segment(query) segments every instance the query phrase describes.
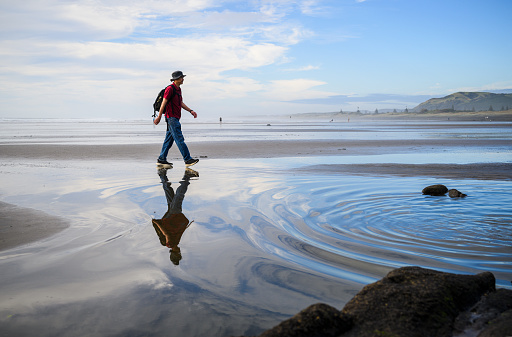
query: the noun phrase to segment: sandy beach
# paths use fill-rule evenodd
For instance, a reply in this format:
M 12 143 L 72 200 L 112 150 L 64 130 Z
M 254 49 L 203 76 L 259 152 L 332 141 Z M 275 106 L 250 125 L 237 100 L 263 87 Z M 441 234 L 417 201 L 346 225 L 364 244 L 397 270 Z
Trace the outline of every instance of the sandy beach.
M 190 151 L 200 159 L 219 159 L 234 160 L 242 158 L 261 158 L 372 155 L 417 153 L 435 150 L 445 151 L 451 148 L 463 148 L 469 151 L 473 148 L 506 148 L 511 146 L 509 139 L 441 139 L 371 140 L 367 139 L 359 140 L 248 140 L 197 142 L 189 143 Z M 94 160 L 152 162 L 159 151 L 161 144 L 118 144 L 114 145 L 40 144 L 0 144 L 0 158 L 19 160 L 29 166 L 44 166 L 54 161 L 89 161 Z M 313 162 L 300 169 L 301 172 L 313 172 L 325 174 L 424 176 L 455 178 L 487 179 L 508 180 L 512 179 L 512 163 L 487 163 L 460 165 L 438 163 L 434 164 L 350 164 L 324 165 Z M 15 206 L 2 203 L 2 230 L 4 234 L 0 243 L 0 250 L 46 237 L 66 227 L 61 220 L 47 221 L 48 215 L 32 210 L 20 210 Z M 457 116 L 461 120 L 484 119 L 489 113 L 481 112 Z M 423 121 L 429 118 L 444 119 L 447 114 L 431 114 L 423 117 Z M 402 115 L 386 115 L 379 118 L 405 120 Z M 408 119 L 421 120 L 419 115 L 410 115 Z M 423 124 L 408 124 L 409 129 Z M 497 128 L 507 128 L 507 125 L 496 125 Z M 449 127 L 458 128 L 458 124 L 450 124 Z M 498 114 L 502 119 L 509 115 Z M 180 161 L 179 157 L 173 157 L 174 161 Z M 363 118 L 375 118 L 370 115 Z M 45 226 L 36 226 L 42 222 Z M 310 128 L 302 131 L 311 132 Z M 434 124 L 431 128 L 440 127 Z M 19 222 L 20 217 L 25 220 Z
M 219 141 L 190 143 L 189 147 L 194 154 L 201 159 L 218 159 L 235 160 L 241 158 L 266 158 L 289 157 L 367 155 L 420 152 L 434 149 L 445 150 L 456 147 L 463 147 L 469 150 L 473 147 L 505 147 L 510 146 L 509 140 L 479 139 L 449 139 L 375 140 L 283 140 Z M 160 144 L 91 145 L 36 144 L 13 145 L 0 145 L 0 158 L 16 158 L 26 165 L 33 166 L 43 165 L 54 160 L 62 161 L 119 160 L 144 161 L 151 162 L 160 148 Z M 450 164 L 429 164 L 419 165 L 397 164 L 362 164 L 320 165 L 312 161 L 310 166 L 303 167 L 299 171 L 333 174 L 421 176 L 456 178 L 489 179 L 508 180 L 512 179 L 512 163 L 504 163 L 456 165 Z M 14 206 L 2 204 L 2 229 L 4 233 L 0 242 L 0 249 L 7 249 L 15 245 L 37 240 L 51 235 L 60 229 L 66 228 L 61 221 L 47 221 L 47 215 L 33 211 L 19 210 Z M 39 222 L 44 223 L 43 227 L 34 225 Z M 14 221 L 17 226 L 11 226 Z
M 479 147 L 505 147 L 510 146 L 509 140 L 477 139 L 419 139 L 397 140 L 383 140 L 277 140 L 217 141 L 189 143 L 190 150 L 199 158 L 222 159 L 292 157 L 309 156 L 320 156 L 369 155 L 399 153 L 412 153 L 435 149 L 442 150 L 459 147 L 463 147 L 469 149 Z M 1 145 L 0 157 L 7 157 L 34 160 L 122 160 L 153 161 L 156 153 L 158 157 L 161 144 L 94 145 L 72 145 L 52 144 L 12 145 Z
M 0 250 L 4 250 L 35 241 L 48 237 L 68 227 L 67 222 L 58 217 L 52 216 L 36 210 L 28 208 L 22 208 L 15 205 L 0 202 L 0 221 L 1 225 L 0 230 Z
M 65 137 L 41 141 L 36 137 L 4 139 L 0 146 L 0 173 L 2 178 L 0 261 L 4 270 L 0 311 L 8 318 L 2 322 L 12 332 L 53 326 L 64 319 L 81 327 L 74 335 L 88 332 L 91 321 L 97 322 L 99 336 L 111 328 L 104 311 L 117 312 L 117 320 L 123 320 L 123 331 L 146 331 L 154 335 L 172 328 L 176 335 L 200 336 L 215 329 L 211 336 L 255 335 L 318 300 L 341 308 L 363 285 L 380 278 L 393 268 L 411 264 L 459 272 L 474 273 L 491 268 L 502 287 L 510 274 L 503 270 L 502 263 L 511 259 L 507 210 L 512 167 L 510 156 L 510 128 L 509 124 L 415 123 L 356 124 L 285 124 L 238 126 L 188 126 L 192 141 L 187 142 L 192 154 L 201 160 L 194 168 L 197 176 L 188 177 L 177 150 L 173 148 L 168 159 L 175 164 L 173 169 L 163 172 L 156 170 L 155 160 L 161 145 L 162 129 L 153 130 L 144 137 L 150 141 L 96 144 Z M 191 222 L 181 241 L 183 259 L 177 267 L 170 263 L 168 249 L 161 246 L 150 219 L 163 217 L 170 201 L 165 198 L 186 191 L 182 211 Z M 423 186 L 440 182 L 469 194 L 465 201 L 421 196 Z M 194 133 L 212 135 L 207 141 L 194 139 Z M 169 312 L 170 301 L 183 313 Z M 65 315 L 61 305 L 73 307 L 73 311 Z M 38 318 L 43 311 L 50 320 L 44 323 Z M 123 303 L 136 303 L 132 313 Z M 168 319 L 154 321 L 164 311 Z
M 412 153 L 435 149 L 444 150 L 454 147 L 463 147 L 469 150 L 473 147 L 506 147 L 510 145 L 509 140 L 464 139 L 440 140 L 436 139 L 414 139 L 410 140 L 357 140 L 347 141 L 325 140 L 314 140 L 232 141 L 197 142 L 189 144 L 190 149 L 201 159 L 218 159 L 235 160 L 241 158 L 259 158 L 333 156 L 390 154 L 397 153 Z M 94 145 L 33 144 L 35 145 L 0 145 L 0 158 L 16 158 L 20 160 L 30 160 L 24 165 L 35 166 L 45 165 L 53 160 L 64 161 L 75 161 L 106 160 L 111 161 L 128 160 L 142 162 L 151 162 L 160 148 L 160 144 Z M 461 165 L 445 164 L 356 164 L 323 165 L 313 162 L 308 166 L 303 167 L 299 171 L 327 174 L 422 176 L 434 177 L 508 180 L 512 179 L 512 163 L 486 163 Z M 34 241 L 51 235 L 60 229 L 67 228 L 61 221 L 49 221 L 48 215 L 32 210 L 21 210 L 4 203 L 2 207 L 2 227 L 3 235 L 0 244 L 0 250 L 9 248 L 19 244 Z M 14 221 L 17 226 L 11 226 Z

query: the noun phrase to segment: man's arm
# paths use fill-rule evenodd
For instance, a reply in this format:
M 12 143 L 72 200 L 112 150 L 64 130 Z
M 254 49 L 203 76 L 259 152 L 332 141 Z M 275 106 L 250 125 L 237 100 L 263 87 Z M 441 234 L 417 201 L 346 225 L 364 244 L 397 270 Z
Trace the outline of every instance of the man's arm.
M 159 114 L 154 120 L 154 124 L 157 125 L 158 125 L 160 121 L 167 102 L 167 99 L 165 98 L 163 98 L 159 112 Z
M 188 107 L 183 101 L 181 104 L 181 106 L 182 108 L 191 113 L 194 117 L 195 118 L 197 118 L 197 113 L 193 110 Z

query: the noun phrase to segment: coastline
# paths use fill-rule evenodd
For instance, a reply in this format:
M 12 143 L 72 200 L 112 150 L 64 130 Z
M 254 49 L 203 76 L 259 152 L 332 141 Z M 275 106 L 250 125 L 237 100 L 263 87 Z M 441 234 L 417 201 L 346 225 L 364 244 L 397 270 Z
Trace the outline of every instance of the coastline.
M 512 121 L 512 110 L 507 110 L 503 111 L 489 111 L 467 112 L 440 112 L 436 111 L 423 113 L 417 113 L 411 112 L 407 113 L 399 112 L 393 112 L 378 114 L 366 114 L 344 113 L 308 113 L 295 115 L 295 118 L 300 117 L 305 117 L 309 119 L 334 119 L 334 121 L 345 121 L 349 119 L 353 121 L 371 120 L 380 121 L 390 120 L 397 121 L 447 121 L 454 122 L 458 121 L 463 122 L 473 121 L 486 122 L 508 122 Z

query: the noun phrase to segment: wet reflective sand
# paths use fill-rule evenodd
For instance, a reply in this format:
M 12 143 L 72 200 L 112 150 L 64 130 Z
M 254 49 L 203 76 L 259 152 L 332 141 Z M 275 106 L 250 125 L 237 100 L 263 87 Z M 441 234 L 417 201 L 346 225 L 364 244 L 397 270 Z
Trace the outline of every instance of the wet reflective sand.
M 432 176 L 420 170 L 425 163 L 447 163 L 442 151 L 419 157 L 412 153 L 406 158 L 389 154 L 382 157 L 319 156 L 257 159 L 216 159 L 210 156 L 188 171 L 175 159 L 174 169 L 158 170 L 152 161 L 90 159 L 69 161 L 61 159 L 22 162 L 10 156 L 2 158 L 2 202 L 41 211 L 70 223 L 68 228 L 52 236 L 0 252 L 0 323 L 5 333 L 20 336 L 40 335 L 97 336 L 165 335 L 170 336 L 221 336 L 257 334 L 313 303 L 323 302 L 340 308 L 366 284 L 379 279 L 393 268 L 414 265 L 461 273 L 494 272 L 499 286 L 510 288 L 512 277 L 511 177 L 478 179 L 478 175 L 456 177 L 456 173 Z M 474 148 L 490 167 L 482 167 L 462 150 L 450 150 L 451 163 L 462 165 L 473 163 L 472 172 L 493 170 L 491 163 L 511 164 L 511 150 L 500 146 L 496 148 Z M 464 200 L 420 195 L 422 188 L 437 182 L 469 194 Z M 363 172 L 365 167 L 356 167 L 358 172 L 342 169 L 346 164 L 373 165 L 380 162 L 399 166 L 405 162 L 413 165 L 408 172 Z

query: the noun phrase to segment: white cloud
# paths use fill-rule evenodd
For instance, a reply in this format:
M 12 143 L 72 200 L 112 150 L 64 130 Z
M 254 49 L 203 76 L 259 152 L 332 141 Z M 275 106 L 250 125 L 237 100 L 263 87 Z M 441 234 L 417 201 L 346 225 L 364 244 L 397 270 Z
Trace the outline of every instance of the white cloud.
M 311 16 L 327 15 L 332 12 L 332 8 L 327 7 L 321 5 L 321 1 L 315 0 L 304 0 L 300 5 L 300 9 L 303 14 Z
M 172 70 L 182 69 L 189 73 L 187 93 L 188 102 L 209 98 L 222 99 L 246 96 L 249 92 L 261 90 L 261 84 L 251 78 L 222 76 L 222 72 L 239 69 L 252 69 L 274 63 L 283 57 L 287 47 L 267 43 L 255 44 L 242 38 L 219 36 L 214 35 L 194 38 L 181 38 L 155 39 L 139 43 L 124 43 L 95 41 L 87 42 L 67 42 L 63 41 L 24 43 L 24 41 L 9 41 L 0 53 L 0 60 L 10 59 L 0 69 L 4 93 L 10 92 L 9 97 L 3 104 L 11 104 L 24 110 L 31 105 L 15 103 L 16 99 L 23 100 L 27 92 L 31 92 L 35 99 L 33 103 L 43 107 L 36 110 L 44 114 L 51 114 L 60 109 L 75 112 L 80 114 L 89 113 L 93 103 L 104 108 L 120 103 L 125 105 L 119 107 L 127 112 L 133 109 L 142 102 L 154 99 L 155 91 L 167 81 Z M 2 106 L 0 111 L 15 111 Z M 222 80 L 222 85 L 218 86 L 217 80 Z M 58 54 L 59 61 L 52 60 Z M 137 93 L 126 96 L 126 92 Z M 67 97 L 61 98 L 63 92 Z M 73 102 L 73 106 L 65 106 Z
M 306 0 L 308 1 L 303 1 L 300 5 L 301 11 L 306 14 L 313 14 L 318 6 L 318 1 L 314 0 Z
M 62 18 L 62 22 L 74 22 L 78 27 L 82 25 L 86 29 L 94 31 L 109 32 L 115 33 L 120 36 L 124 36 L 130 33 L 135 29 L 140 13 L 137 8 L 132 8 L 124 6 L 110 7 L 112 6 L 98 6 L 93 3 L 72 3 L 62 5 L 60 10 L 56 13 Z
M 245 72 L 286 61 L 289 47 L 314 34 L 297 23 L 287 19 L 290 13 L 313 13 L 316 1 L 284 0 L 280 1 L 260 0 L 242 4 L 232 0 L 66 0 L 29 0 L 1 5 L 0 20 L 0 77 L 2 92 L 0 96 L 0 112 L 18 115 L 27 110 L 26 91 L 31 92 L 33 99 L 29 102 L 38 113 L 58 115 L 59 111 L 78 111 L 91 113 L 116 106 L 120 109 L 132 110 L 153 99 L 155 89 L 164 85 L 173 70 L 180 69 L 191 75 L 187 79 L 187 97 L 200 100 L 239 98 L 270 91 L 258 80 L 242 75 L 227 75 L 230 71 Z M 289 97 L 300 96 L 301 89 L 296 82 L 286 90 L 278 89 L 276 93 Z
M 287 45 L 293 45 L 298 43 L 305 38 L 313 36 L 312 32 L 301 27 L 296 25 L 288 25 L 284 24 L 282 25 L 278 25 L 266 27 L 261 29 L 262 32 L 267 40 L 273 41 Z
M 121 1 L 113 0 L 79 0 L 75 1 L 53 0 L 28 0 L 12 2 L 7 6 L 3 5 L 0 14 L 1 24 L 0 32 L 15 34 L 19 36 L 36 36 L 53 39 L 58 38 L 83 38 L 110 39 L 126 37 L 138 28 L 151 25 L 158 30 L 158 26 L 164 27 L 172 27 L 172 15 L 181 16 L 196 11 L 202 11 L 215 6 L 222 1 L 202 0 L 148 0 L 144 1 L 132 0 Z
M 175 27 L 186 28 L 192 27 L 196 28 L 217 30 L 228 29 L 232 31 L 239 30 L 243 30 L 244 27 L 252 27 L 250 25 L 273 22 L 268 17 L 258 12 L 234 12 L 229 10 L 225 10 L 221 12 L 213 11 L 215 12 L 195 12 L 183 18 L 175 23 Z
M 3 11 L 0 18 L 4 24 L 0 27 L 0 31 L 16 38 L 25 37 L 47 39 L 100 37 L 101 38 L 114 38 L 124 36 L 133 32 L 138 23 L 139 11 L 125 6 L 119 7 L 110 7 L 87 2 L 36 1 L 28 2 L 15 2 Z M 32 5 L 26 8 L 28 4 Z
M 298 68 L 284 69 L 283 71 L 291 72 L 295 72 L 306 71 L 316 70 L 320 69 L 320 66 L 307 65 L 307 66 L 300 67 Z
M 471 87 L 461 87 L 450 89 L 447 90 L 448 93 L 463 92 L 476 92 L 493 90 L 512 89 L 512 81 L 500 81 L 502 82 L 497 82 L 484 85 L 476 87 L 475 86 Z
M 267 94 L 268 97 L 279 101 L 291 101 L 300 99 L 319 98 L 323 98 L 328 97 L 334 94 L 333 92 L 327 92 L 311 89 L 315 87 L 326 84 L 325 82 L 308 79 L 293 79 L 291 80 L 277 80 L 271 81 Z
M 266 87 L 262 83 L 253 79 L 244 77 L 230 77 L 225 80 L 215 83 L 220 83 L 220 85 L 216 86 L 215 85 L 211 86 L 211 82 L 204 82 L 209 85 L 203 87 L 205 94 L 212 93 L 212 86 L 217 93 L 215 95 L 220 98 L 225 98 L 246 97 L 249 93 L 261 91 Z

